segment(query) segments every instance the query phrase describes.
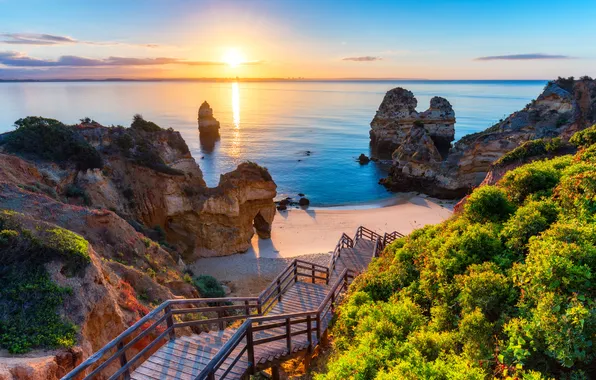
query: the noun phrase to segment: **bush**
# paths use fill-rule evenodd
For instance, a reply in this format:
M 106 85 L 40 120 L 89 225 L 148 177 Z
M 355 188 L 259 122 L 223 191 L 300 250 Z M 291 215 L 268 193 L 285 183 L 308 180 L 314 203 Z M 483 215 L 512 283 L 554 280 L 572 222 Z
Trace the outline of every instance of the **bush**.
M 71 198 L 80 198 L 82 199 L 84 204 L 88 206 L 92 205 L 91 204 L 91 200 L 88 194 L 85 190 L 74 184 L 70 184 L 66 189 L 65 193 L 66 197 Z
M 135 114 L 133 117 L 133 121 L 131 124 L 131 128 L 144 131 L 147 132 L 156 132 L 163 131 L 163 129 L 156 124 L 150 121 L 146 121 L 143 117 L 143 116 L 139 114 Z
M 73 129 L 56 120 L 38 117 L 29 117 L 15 121 L 16 130 L 8 134 L 4 140 L 7 150 L 14 153 L 19 153 L 41 159 L 63 164 L 70 162 L 74 162 L 79 170 L 84 170 L 103 167 L 103 163 L 101 157 L 95 148 L 88 143 L 81 137 L 76 135 Z
M 473 192 L 469 197 L 464 207 L 465 215 L 473 222 L 483 223 L 484 222 L 496 222 L 506 220 L 513 211 L 513 207 L 510 203 L 504 191 L 497 187 L 493 186 L 482 186 Z
M 573 175 L 563 178 L 560 184 L 555 191 L 555 197 L 564 208 L 572 212 L 583 219 L 588 220 L 593 220 L 596 210 L 596 171 L 589 171 Z
M 522 257 L 523 254 L 527 252 L 526 246 L 530 238 L 548 229 L 556 220 L 560 211 L 556 203 L 551 200 L 533 201 L 519 208 L 516 212 L 505 224 L 501 233 L 506 247 L 516 253 L 516 258 Z
M 193 278 L 193 283 L 200 293 L 201 297 L 208 298 L 216 298 L 225 297 L 225 292 L 222 286 L 219 281 L 213 277 L 209 275 L 201 275 Z
M 562 147 L 561 138 L 555 138 L 553 139 L 538 139 L 525 142 L 516 148 L 504 155 L 495 162 L 493 166 L 500 167 L 505 166 L 512 163 L 523 162 L 531 158 L 541 156 L 558 151 Z
M 0 211 L 0 218 L 0 281 L 3 285 L 0 290 L 0 346 L 12 353 L 24 353 L 35 348 L 47 348 L 70 347 L 76 343 L 76 329 L 74 325 L 60 316 L 59 309 L 68 295 L 72 293 L 71 289 L 58 286 L 52 282 L 44 266 L 50 261 L 60 261 L 63 265 L 63 273 L 67 275 L 76 275 L 90 262 L 88 242 L 80 236 L 70 231 L 47 224 L 33 222 L 21 214 L 8 211 Z
M 534 198 L 547 197 L 551 195 L 553 189 L 558 183 L 562 173 L 554 164 L 558 160 L 551 160 L 547 161 L 538 161 L 523 166 L 507 172 L 499 182 L 499 187 L 503 188 L 511 199 L 516 203 L 520 204 L 528 197 L 532 195 Z
M 577 132 L 570 138 L 569 142 L 574 145 L 578 147 L 588 147 L 596 143 L 596 125 L 587 128 L 583 130 Z

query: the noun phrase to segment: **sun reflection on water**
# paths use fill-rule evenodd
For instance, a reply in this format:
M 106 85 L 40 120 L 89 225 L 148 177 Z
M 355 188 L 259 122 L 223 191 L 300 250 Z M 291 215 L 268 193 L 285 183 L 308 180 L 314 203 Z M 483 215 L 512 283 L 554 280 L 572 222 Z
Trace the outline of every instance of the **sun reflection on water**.
M 234 128 L 232 145 L 229 154 L 233 157 L 237 158 L 241 155 L 240 148 L 241 143 L 240 134 L 240 103 L 239 86 L 237 82 L 232 82 L 232 107 Z

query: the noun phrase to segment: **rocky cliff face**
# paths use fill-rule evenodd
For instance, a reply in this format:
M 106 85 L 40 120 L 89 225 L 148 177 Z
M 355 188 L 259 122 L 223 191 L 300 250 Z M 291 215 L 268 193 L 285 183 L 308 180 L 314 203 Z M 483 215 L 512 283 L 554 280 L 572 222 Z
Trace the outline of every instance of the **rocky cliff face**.
M 174 246 L 186 261 L 202 256 L 227 255 L 247 250 L 255 230 L 263 238 L 269 237 L 274 211 L 273 199 L 276 195 L 276 186 L 266 170 L 255 164 L 242 164 L 233 172 L 222 176 L 219 186 L 215 188 L 206 187 L 201 171 L 179 133 L 171 130 L 147 130 L 140 128 L 104 127 L 96 123 L 88 123 L 73 127 L 76 135 L 82 137 L 98 151 L 103 161 L 103 167 L 79 171 L 68 165 L 61 165 L 44 161 L 30 161 L 27 170 L 37 171 L 38 179 L 22 178 L 23 168 L 0 165 L 6 177 L 15 183 L 30 187 L 39 182 L 44 189 L 49 189 L 70 203 L 111 210 L 133 224 L 166 235 L 156 238 Z M 0 155 L 0 161 L 20 166 L 25 162 L 12 155 Z
M 541 95 L 522 110 L 512 114 L 492 127 L 482 132 L 465 136 L 452 147 L 446 156 L 441 156 L 431 143 L 432 137 L 427 131 L 426 135 L 419 128 L 399 129 L 402 143 L 392 152 L 393 165 L 389 176 L 381 182 L 394 191 L 421 191 L 434 196 L 448 198 L 461 197 L 483 181 L 492 163 L 508 152 L 531 139 L 560 137 L 564 140 L 568 139 L 573 133 L 596 123 L 596 81 L 586 78 L 579 80 L 567 80 L 561 79 L 548 84 Z M 383 109 L 403 109 L 403 97 L 386 97 L 385 101 L 397 103 L 381 107 L 379 113 Z M 398 125 L 404 117 L 397 113 L 394 125 Z M 389 120 L 385 125 L 391 125 Z M 399 93 L 406 91 L 399 89 Z
M 454 127 L 455 121 L 455 114 L 450 104 L 446 99 L 439 97 L 432 97 L 429 109 L 420 113 L 416 112 L 417 101 L 412 92 L 399 87 L 387 92 L 375 116 L 371 122 L 371 129 L 370 133 L 373 157 L 380 158 L 391 158 L 394 151 L 405 143 L 412 131 L 419 134 L 421 128 L 431 140 L 439 154 L 446 154 L 449 149 L 454 138 L 455 131 Z
M 253 163 L 242 163 L 237 170 L 222 176 L 219 187 L 207 188 L 199 168 L 179 134 L 171 130 L 163 130 L 149 122 L 140 121 L 135 128 L 105 127 L 93 122 L 68 127 L 45 120 L 30 120 L 26 123 L 42 123 L 44 128 L 56 125 L 75 141 L 86 142 L 99 156 L 100 168 L 81 170 L 72 162 L 38 158 L 30 152 L 20 155 L 9 149 L 7 134 L 0 137 L 0 180 L 0 228 L 5 214 L 15 219 L 10 225 L 21 225 L 31 231 L 59 228 L 76 233 L 87 240 L 89 261 L 80 273 L 72 277 L 65 270 L 67 264 L 62 258 L 43 265 L 53 284 L 71 289 L 57 313 L 78 326 L 75 346 L 69 349 L 35 350 L 23 355 L 11 355 L 0 349 L 0 380 L 27 379 L 59 379 L 92 353 L 96 351 L 164 300 L 178 297 L 195 298 L 199 295 L 193 286 L 183 280 L 184 262 L 196 257 L 229 254 L 246 250 L 255 231 L 263 238 L 269 238 L 275 210 L 273 200 L 276 194 L 276 186 L 267 170 Z M 0 280 L 7 266 L 0 251 Z M 0 250 L 6 243 L 5 236 L 0 234 Z M 0 309 L 6 300 L 0 291 Z M 27 141 L 35 145 L 44 141 Z

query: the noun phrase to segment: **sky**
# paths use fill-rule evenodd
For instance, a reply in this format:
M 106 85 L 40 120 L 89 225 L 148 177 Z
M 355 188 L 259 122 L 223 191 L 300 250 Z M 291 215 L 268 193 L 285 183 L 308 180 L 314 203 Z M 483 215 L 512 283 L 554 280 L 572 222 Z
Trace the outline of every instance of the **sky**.
M 593 25 L 596 15 L 596 0 L 553 1 L 513 0 L 409 0 L 192 0 L 0 0 L 0 79 L 211 78 L 316 78 L 485 79 L 548 79 L 560 76 L 596 76 L 596 29 Z

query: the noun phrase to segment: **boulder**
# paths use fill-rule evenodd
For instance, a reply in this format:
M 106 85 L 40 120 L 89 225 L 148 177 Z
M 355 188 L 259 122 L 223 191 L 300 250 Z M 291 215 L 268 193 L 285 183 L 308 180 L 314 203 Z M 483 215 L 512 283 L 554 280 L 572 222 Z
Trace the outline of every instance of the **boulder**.
M 300 198 L 299 203 L 298 201 L 299 206 L 308 206 L 310 203 L 309 199 L 305 198 Z
M 366 164 L 368 164 L 370 162 L 370 158 L 367 156 L 363 154 L 361 154 L 358 158 L 357 160 L 361 165 Z

